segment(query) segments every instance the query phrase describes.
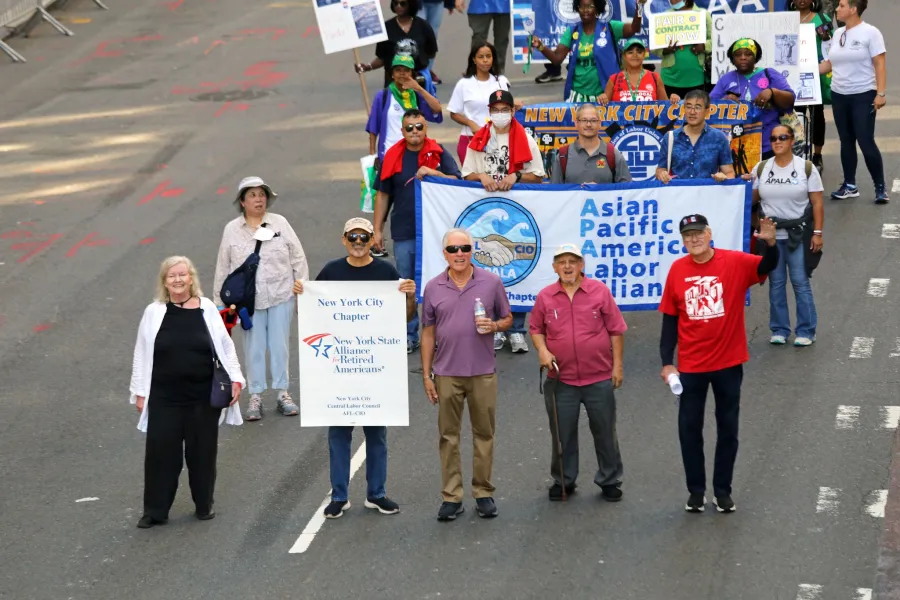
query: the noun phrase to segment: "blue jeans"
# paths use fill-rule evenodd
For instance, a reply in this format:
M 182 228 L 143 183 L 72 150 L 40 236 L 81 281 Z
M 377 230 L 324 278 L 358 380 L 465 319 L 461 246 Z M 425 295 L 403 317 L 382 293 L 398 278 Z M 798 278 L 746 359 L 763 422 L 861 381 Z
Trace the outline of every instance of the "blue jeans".
M 295 304 L 293 298 L 287 301 L 267 309 L 257 309 L 252 318 L 253 327 L 244 332 L 245 356 L 249 394 L 260 394 L 266 391 L 266 351 L 269 356 L 269 369 L 272 375 L 272 389 L 288 391 L 289 375 L 288 365 L 290 353 L 290 333 Z
M 436 39 L 437 39 L 439 30 L 442 23 L 445 7 L 442 1 L 440 2 L 424 2 L 421 4 L 424 14 L 424 18 L 430 25 L 433 30 Z M 429 70 L 433 70 L 435 59 L 433 58 L 429 61 L 428 68 Z
M 416 240 L 394 240 L 393 247 L 397 270 L 402 278 L 415 280 L 416 253 Z M 418 343 L 419 339 L 419 317 L 417 311 L 412 320 L 407 323 L 407 338 L 408 342 Z
M 841 145 L 840 155 L 845 183 L 856 185 L 856 174 L 858 162 L 857 143 L 862 152 L 868 170 L 876 186 L 885 186 L 885 179 L 883 161 L 880 151 L 875 142 L 875 127 L 876 113 L 873 108 L 876 92 L 873 90 L 865 93 L 845 95 L 832 91 L 833 114 Z
M 788 250 L 788 240 L 777 240 L 779 255 L 777 267 L 769 274 L 770 328 L 773 335 L 789 336 L 791 332 L 790 317 L 787 301 L 786 286 L 788 271 L 796 301 L 797 324 L 795 333 L 797 337 L 816 338 L 817 315 L 810 283 L 805 270 L 804 247 L 801 242 L 792 252 Z
M 348 500 L 348 491 L 350 476 L 352 426 L 331 426 L 328 433 L 330 461 L 330 473 L 333 501 L 343 502 Z M 366 453 L 367 498 L 373 499 L 386 497 L 385 486 L 387 474 L 387 451 L 386 438 L 387 428 L 383 426 L 364 426 Z
M 527 334 L 526 323 L 527 312 L 512 312 L 513 320 L 512 326 L 510 328 L 507 332 L 508 334 L 517 333 Z

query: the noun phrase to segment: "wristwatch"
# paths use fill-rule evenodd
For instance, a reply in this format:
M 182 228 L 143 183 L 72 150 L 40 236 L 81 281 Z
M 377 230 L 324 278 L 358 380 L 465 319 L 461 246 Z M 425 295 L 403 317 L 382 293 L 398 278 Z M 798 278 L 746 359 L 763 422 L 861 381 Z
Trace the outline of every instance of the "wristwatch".
M 523 175 L 521 171 L 516 171 L 515 173 L 516 181 L 517 183 L 521 181 Z
M 886 93 L 884 92 L 880 92 L 882 93 L 876 93 L 877 96 L 882 97 L 886 97 Z

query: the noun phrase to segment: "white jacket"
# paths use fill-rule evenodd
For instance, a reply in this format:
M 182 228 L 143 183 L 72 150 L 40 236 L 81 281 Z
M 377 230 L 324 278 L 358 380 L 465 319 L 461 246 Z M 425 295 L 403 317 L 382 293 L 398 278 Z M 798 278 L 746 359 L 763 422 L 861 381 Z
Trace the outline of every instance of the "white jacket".
M 147 431 L 148 416 L 151 394 L 150 386 L 152 378 L 155 340 L 167 310 L 166 303 L 154 302 L 146 307 L 140 324 L 134 352 L 132 373 L 130 385 L 130 403 L 135 405 L 137 396 L 143 396 L 145 401 L 137 427 L 142 433 Z M 222 364 L 232 381 L 247 387 L 242 373 L 233 342 L 226 329 L 216 306 L 208 298 L 200 298 L 200 305 L 217 354 Z M 222 411 L 219 423 L 225 422 L 230 425 L 239 425 L 243 423 L 238 402 Z

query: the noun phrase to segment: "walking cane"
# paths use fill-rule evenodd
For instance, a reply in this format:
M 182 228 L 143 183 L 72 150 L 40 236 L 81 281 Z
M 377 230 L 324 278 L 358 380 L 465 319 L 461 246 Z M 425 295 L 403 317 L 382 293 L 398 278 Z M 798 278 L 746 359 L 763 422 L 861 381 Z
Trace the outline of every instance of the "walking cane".
M 556 441 L 558 458 L 558 466 L 560 475 L 562 492 L 562 501 L 567 501 L 567 496 L 563 466 L 563 453 L 560 435 L 559 431 L 558 414 L 556 399 L 556 385 L 559 381 L 559 368 L 557 363 L 553 360 L 552 366 L 556 373 L 557 377 L 551 393 L 551 398 L 554 416 L 554 424 Z M 543 365 L 540 369 L 539 381 L 540 383 L 539 389 L 543 395 L 543 384 L 544 380 L 543 375 L 544 368 Z

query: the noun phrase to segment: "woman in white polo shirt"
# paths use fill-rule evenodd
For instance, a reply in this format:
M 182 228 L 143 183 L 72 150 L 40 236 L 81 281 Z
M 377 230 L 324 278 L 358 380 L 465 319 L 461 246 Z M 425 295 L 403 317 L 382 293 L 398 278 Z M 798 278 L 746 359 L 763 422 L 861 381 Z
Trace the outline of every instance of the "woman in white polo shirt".
M 483 127 L 490 119 L 488 104 L 490 95 L 499 89 L 508 91 L 510 87 L 508 79 L 500 74 L 496 56 L 496 48 L 490 43 L 485 42 L 472 48 L 469 55 L 465 75 L 455 86 L 448 105 L 451 119 L 462 126 L 457 149 L 460 165 L 465 162 L 466 150 L 475 133 Z
M 832 199 L 843 199 L 859 197 L 859 191 L 856 183 L 857 155 L 856 144 L 861 148 L 866 165 L 875 185 L 875 203 L 886 204 L 889 199 L 885 183 L 883 160 L 875 141 L 875 115 L 886 103 L 886 50 L 883 36 L 877 28 L 861 20 L 869 0 L 840 0 L 836 10 L 838 20 L 846 24 L 835 31 L 827 58 L 820 65 L 820 74 L 832 73 L 832 102 L 834 119 L 841 143 L 841 158 L 844 180 L 840 188 L 831 194 Z
M 817 264 L 823 244 L 824 209 L 822 199 L 823 185 L 818 171 L 812 163 L 792 154 L 794 139 L 793 130 L 783 125 L 776 125 L 771 132 L 770 141 L 775 156 L 759 163 L 753 171 L 753 202 L 761 204 L 762 214 L 776 222 L 776 242 L 779 252 L 778 265 L 769 275 L 769 284 L 771 345 L 784 345 L 791 334 L 790 314 L 787 301 L 786 284 L 789 275 L 796 302 L 796 322 L 794 346 L 810 346 L 816 340 L 817 315 L 810 282 L 810 274 Z

